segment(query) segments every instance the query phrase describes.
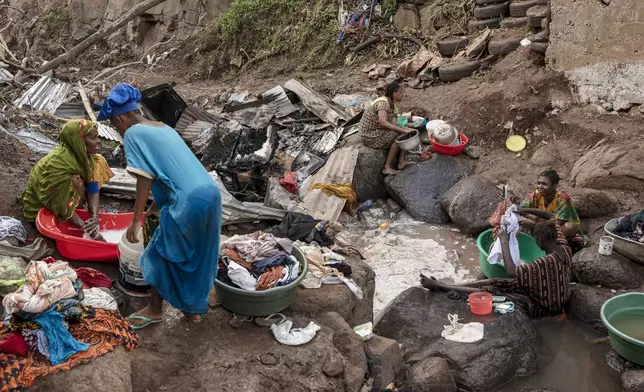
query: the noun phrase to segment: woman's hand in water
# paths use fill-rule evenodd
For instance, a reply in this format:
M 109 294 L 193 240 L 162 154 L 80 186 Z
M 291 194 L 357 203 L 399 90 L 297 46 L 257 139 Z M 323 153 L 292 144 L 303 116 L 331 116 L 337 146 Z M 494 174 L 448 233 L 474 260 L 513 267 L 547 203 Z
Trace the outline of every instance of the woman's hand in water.
M 133 220 L 127 230 L 126 235 L 127 240 L 131 243 L 138 243 L 139 241 L 138 237 L 138 233 L 141 227 L 141 223 L 137 220 Z
M 95 218 L 91 218 L 83 222 L 82 228 L 85 234 L 87 234 L 90 238 L 95 239 L 99 234 L 99 222 L 97 217 Z

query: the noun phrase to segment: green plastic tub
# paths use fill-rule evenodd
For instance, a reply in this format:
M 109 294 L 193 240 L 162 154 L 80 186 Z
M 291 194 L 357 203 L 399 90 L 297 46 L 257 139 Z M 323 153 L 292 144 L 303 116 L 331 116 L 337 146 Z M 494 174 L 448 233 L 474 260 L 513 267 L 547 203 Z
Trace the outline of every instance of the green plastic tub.
M 292 253 L 300 263 L 301 267 L 301 273 L 297 280 L 287 286 L 273 288 L 263 291 L 247 291 L 230 286 L 218 280 L 215 281 L 215 287 L 217 298 L 223 307 L 232 312 L 240 315 L 257 317 L 262 316 L 266 316 L 280 312 L 289 307 L 295 299 L 297 288 L 308 272 L 308 264 L 306 259 L 302 253 L 298 248 L 294 247 Z
M 608 328 L 611 346 L 619 355 L 636 364 L 644 366 L 644 341 L 640 340 L 628 335 L 617 329 L 614 323 L 618 320 L 630 319 L 632 331 L 633 326 L 637 322 L 636 330 L 642 331 L 639 327 L 644 328 L 644 321 L 640 325 L 639 320 L 644 320 L 644 293 L 628 293 L 616 296 L 606 301 L 601 308 L 601 317 L 603 324 Z
M 503 265 L 499 265 L 491 264 L 487 261 L 491 247 L 494 241 L 493 236 L 493 229 L 489 229 L 480 234 L 477 240 L 477 244 L 479 252 L 479 263 L 481 271 L 487 278 L 507 278 L 509 277 Z M 518 242 L 520 250 L 520 258 L 526 262 L 530 263 L 546 254 L 536 243 L 535 239 L 530 235 L 526 233 L 520 232 L 518 236 Z

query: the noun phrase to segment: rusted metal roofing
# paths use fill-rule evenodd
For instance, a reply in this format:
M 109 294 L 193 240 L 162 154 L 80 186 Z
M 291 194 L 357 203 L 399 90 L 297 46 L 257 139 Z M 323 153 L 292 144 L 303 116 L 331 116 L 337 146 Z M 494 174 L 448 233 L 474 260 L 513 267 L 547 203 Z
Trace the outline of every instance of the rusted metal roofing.
M 182 113 L 174 129 L 183 137 L 186 130 L 189 126 L 193 124 L 197 121 L 201 121 L 213 124 L 217 124 L 222 121 L 228 121 L 221 117 L 198 108 L 194 106 L 187 106 Z
M 215 125 L 209 122 L 202 121 L 197 119 L 193 124 L 189 125 L 186 129 L 181 135 L 185 140 L 189 141 L 193 141 L 197 139 L 203 132 L 214 127 Z
M 260 220 L 274 220 L 281 221 L 285 215 L 287 211 L 267 207 L 260 203 L 256 203 L 242 202 L 236 199 L 227 190 L 216 172 L 214 171 L 209 173 L 213 179 L 218 185 L 220 189 L 222 197 L 222 225 L 254 222 Z M 109 182 L 103 185 L 102 190 L 113 195 L 129 199 L 134 198 L 136 191 L 136 180 L 123 169 L 117 168 L 111 168 L 115 175 Z
M 0 67 L 0 83 L 8 83 L 12 81 L 14 77 L 7 69 Z
M 55 116 L 60 117 L 66 119 L 79 119 L 86 118 L 87 114 L 83 102 L 74 102 L 72 103 L 64 103 L 59 106 L 55 112 Z
M 327 123 L 337 126 L 350 120 L 351 116 L 340 106 L 330 100 L 318 92 L 305 86 L 296 80 L 292 79 L 284 83 L 284 88 L 292 92 L 298 96 L 307 109 Z
M 68 83 L 62 82 L 52 78 L 52 70 L 43 75 L 39 81 L 37 82 L 18 99 L 14 101 L 14 105 L 19 108 L 28 107 L 34 110 L 43 111 L 47 111 L 54 114 L 58 108 L 63 102 L 70 91 L 72 86 Z
M 357 163 L 358 149 L 354 146 L 342 148 L 334 152 L 329 158 L 324 166 L 314 175 L 307 182 L 311 185 L 318 183 L 343 184 L 352 184 L 354 171 Z M 346 200 L 336 196 L 329 196 L 319 189 L 314 189 L 307 191 L 301 206 L 307 213 L 316 219 L 324 220 L 337 221 L 346 203 Z
M 122 137 L 118 132 L 117 130 L 103 123 L 98 122 L 97 126 L 99 135 L 100 136 L 108 140 L 116 141 L 122 144 L 123 144 L 124 141 Z
M 298 108 L 292 103 L 288 97 L 284 89 L 279 85 L 265 92 L 262 96 L 264 99 L 268 100 L 267 105 L 272 111 L 276 118 L 282 118 L 287 116 L 298 111 Z

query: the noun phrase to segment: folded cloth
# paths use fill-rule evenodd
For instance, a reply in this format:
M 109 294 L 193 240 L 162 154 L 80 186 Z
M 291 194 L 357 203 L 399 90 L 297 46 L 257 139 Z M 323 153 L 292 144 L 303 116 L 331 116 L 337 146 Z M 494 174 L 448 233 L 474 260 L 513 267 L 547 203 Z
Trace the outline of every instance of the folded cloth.
M 6 335 L 0 343 L 0 350 L 4 353 L 11 354 L 15 354 L 21 356 L 26 356 L 28 352 L 28 347 L 26 342 L 23 337 L 19 333 L 15 332 Z
M 78 278 L 82 281 L 83 285 L 83 289 L 87 289 L 97 287 L 112 288 L 112 280 L 108 276 L 101 272 L 95 269 L 86 267 L 76 269 L 76 273 Z
M 251 274 L 249 270 L 233 261 L 228 264 L 228 277 L 232 282 L 243 290 L 254 291 L 256 290 L 257 281 Z
M 509 247 L 513 263 L 517 266 L 521 266 L 519 247 L 517 237 L 519 229 L 519 220 L 516 213 L 517 209 L 517 205 L 511 205 L 507 210 L 501 220 L 501 226 L 505 227 L 509 236 Z M 497 238 L 494 243 L 488 257 L 488 262 L 491 264 L 504 264 L 501 243 L 499 239 Z
M 118 304 L 113 296 L 102 289 L 97 287 L 92 288 L 83 290 L 84 298 L 81 302 L 83 306 L 97 308 L 113 311 L 118 311 Z
M 27 232 L 26 230 L 20 221 L 14 218 L 5 216 L 0 216 L 0 240 L 9 237 L 15 237 L 19 242 L 25 243 L 27 239 Z
M 76 340 L 67 329 L 65 329 L 63 324 L 64 316 L 59 312 L 49 309 L 39 315 L 34 321 L 40 325 L 49 343 L 50 357 L 49 356 L 50 363 L 54 366 L 66 361 L 70 357 L 76 353 L 85 351 L 89 349 L 90 345 Z

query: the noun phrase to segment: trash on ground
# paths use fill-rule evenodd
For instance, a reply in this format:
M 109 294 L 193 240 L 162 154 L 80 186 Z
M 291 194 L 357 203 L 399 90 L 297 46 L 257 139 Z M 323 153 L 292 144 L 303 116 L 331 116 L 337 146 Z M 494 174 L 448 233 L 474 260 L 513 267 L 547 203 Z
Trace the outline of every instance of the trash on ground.
M 316 333 L 322 328 L 312 321 L 304 328 L 293 328 L 293 321 L 286 319 L 283 322 L 274 324 L 270 328 L 273 335 L 277 341 L 285 345 L 294 346 L 304 345 L 314 339 Z
M 368 322 L 354 327 L 353 329 L 363 341 L 368 341 L 373 335 L 373 324 L 372 322 Z
M 448 319 L 451 325 L 444 325 L 444 329 L 440 335 L 447 340 L 463 343 L 475 343 L 483 339 L 484 335 L 484 324 L 477 322 L 471 322 L 466 324 L 462 324 L 459 322 L 459 318 L 457 314 L 449 314 Z

